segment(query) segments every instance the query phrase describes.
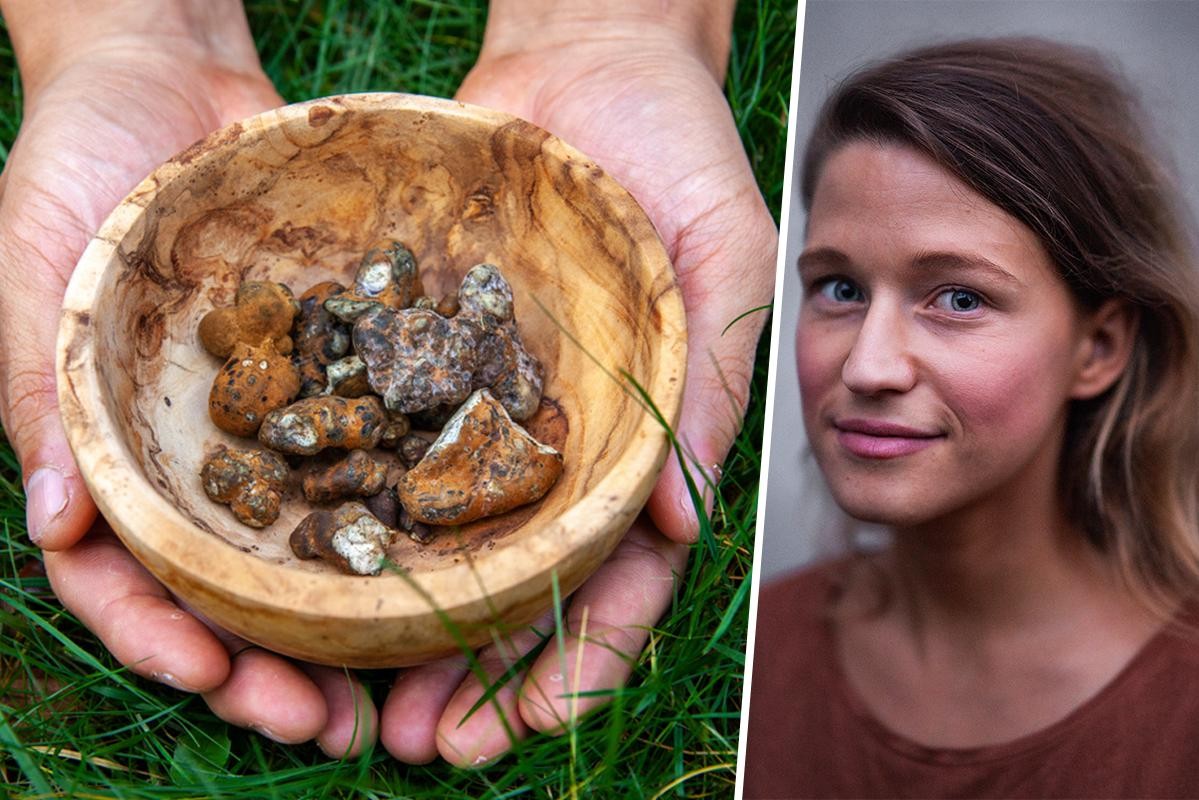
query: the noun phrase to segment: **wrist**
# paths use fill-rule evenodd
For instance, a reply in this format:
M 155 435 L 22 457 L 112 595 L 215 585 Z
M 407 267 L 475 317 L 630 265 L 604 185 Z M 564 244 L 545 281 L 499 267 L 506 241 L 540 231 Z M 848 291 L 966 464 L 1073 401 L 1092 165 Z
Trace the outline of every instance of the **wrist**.
M 241 0 L 160 0 L 150 3 L 139 0 L 0 0 L 0 7 L 14 47 L 27 100 L 59 72 L 89 54 L 103 50 L 129 50 L 131 56 L 151 50 L 188 53 L 225 70 L 249 72 L 260 69 Z
M 640 52 L 678 51 L 699 59 L 718 83 L 722 84 L 729 54 L 735 0 L 688 0 L 684 2 L 664 2 L 660 0 L 492 0 L 480 60 L 505 57 L 538 50 L 585 46 Z

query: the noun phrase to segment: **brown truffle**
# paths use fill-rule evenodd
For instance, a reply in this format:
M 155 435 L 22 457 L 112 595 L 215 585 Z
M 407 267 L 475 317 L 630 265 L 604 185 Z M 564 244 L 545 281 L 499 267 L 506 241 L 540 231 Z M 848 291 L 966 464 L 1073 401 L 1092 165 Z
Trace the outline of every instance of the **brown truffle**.
M 331 363 L 343 357 L 350 351 L 350 329 L 324 307 L 325 300 L 344 294 L 346 288 L 335 281 L 326 281 L 309 288 L 299 299 L 301 310 L 295 337 L 295 359 L 302 378 L 300 397 L 314 396 L 324 391 L 326 380 L 325 368 Z
M 284 408 L 277 409 L 266 416 L 258 435 L 261 442 L 277 451 L 294 455 L 312 455 L 328 447 L 369 449 L 377 446 L 387 420 L 386 412 L 378 398 L 370 395 L 359 398 L 345 398 L 329 395 L 304 399 Z
M 457 294 L 460 306 L 457 319 L 462 324 L 474 324 L 481 329 L 477 338 L 478 348 L 472 388 L 490 387 L 492 393 L 504 406 L 515 420 L 524 421 L 531 417 L 539 407 L 543 386 L 542 366 L 524 347 L 515 323 L 513 294 L 510 286 L 495 265 L 481 264 L 472 268 L 463 279 Z
M 557 480 L 562 470 L 562 456 L 555 450 L 538 442 L 511 419 L 505 409 L 485 388 L 474 393 L 451 419 L 420 462 L 404 476 L 398 487 L 401 503 L 416 521 L 441 525 L 460 524 L 507 511 L 541 498 Z
M 290 403 L 298 394 L 300 387 L 299 373 L 289 358 L 267 347 L 259 348 L 244 344 L 238 344 L 215 378 L 209 395 L 209 414 L 214 424 L 220 429 L 235 435 L 247 437 L 254 436 L 268 413 Z
M 376 308 L 363 315 L 355 323 L 352 336 L 356 353 L 366 363 L 370 384 L 389 410 L 405 413 L 417 412 L 443 404 L 459 404 L 470 394 L 479 333 L 475 326 L 462 326 L 431 311 L 420 309 L 391 310 L 387 308 Z
M 303 478 L 302 487 L 304 495 L 310 502 L 324 503 L 349 497 L 366 497 L 378 494 L 384 487 L 388 469 L 386 465 L 375 460 L 364 450 L 354 449 L 346 456 L 325 468 L 311 472 Z
M 358 268 L 351 291 L 356 297 L 378 301 L 384 305 L 397 310 L 408 307 L 421 292 L 418 270 L 412 253 L 399 241 L 386 241 L 378 244 L 366 253 Z
M 289 543 L 294 553 L 302 559 L 321 558 L 344 572 L 362 575 L 376 575 L 381 571 L 387 548 L 391 542 L 395 532 L 375 518 L 362 503 L 354 501 L 343 505 L 335 511 L 317 510 L 303 519 L 289 537 Z
M 397 449 L 401 459 L 410 470 L 422 459 L 429 448 L 431 441 L 415 434 L 409 433 L 401 438 Z
M 208 313 L 201 321 L 198 333 L 204 348 L 217 357 L 229 357 L 236 344 L 247 344 L 255 347 L 271 349 L 279 353 L 289 353 L 293 345 L 289 334 L 294 320 L 300 308 L 289 288 L 282 284 L 269 282 L 247 281 L 238 288 L 234 308 L 218 308 Z
M 360 397 L 371 392 L 371 388 L 369 382 L 365 363 L 356 355 L 351 355 L 326 365 L 327 392 L 344 397 Z
M 201 478 L 205 492 L 211 500 L 228 505 L 237 519 L 247 525 L 258 528 L 272 524 L 278 517 L 288 470 L 283 460 L 273 453 L 256 450 L 232 449 L 222 446 L 203 463 Z
M 388 411 L 388 420 L 379 443 L 380 447 L 391 449 L 399 448 L 404 438 L 409 435 L 411 424 L 407 416 L 398 412 Z

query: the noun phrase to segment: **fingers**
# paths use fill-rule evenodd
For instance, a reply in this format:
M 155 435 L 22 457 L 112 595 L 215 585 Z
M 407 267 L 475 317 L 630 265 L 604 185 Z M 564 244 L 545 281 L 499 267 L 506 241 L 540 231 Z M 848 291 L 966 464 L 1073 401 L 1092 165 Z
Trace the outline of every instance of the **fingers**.
M 300 669 L 282 657 L 256 647 L 248 647 L 233 657 L 229 678 L 217 687 L 203 694 L 204 700 L 217 716 L 235 725 L 252 729 L 277 742 L 292 744 L 312 739 L 325 730 L 329 715 L 323 693 Z
M 226 649 L 232 664 L 228 680 L 203 696 L 213 713 L 231 724 L 252 729 L 277 742 L 293 744 L 315 738 L 324 753 L 333 758 L 355 757 L 375 741 L 377 730 L 377 712 L 365 689 L 355 677 L 341 669 L 294 661 L 261 648 L 234 634 L 220 628 L 180 600 L 176 602 L 207 627 Z
M 376 740 L 379 726 L 379 714 L 365 689 L 355 676 L 347 670 L 303 663 L 300 667 L 321 693 L 327 710 L 327 718 L 324 726 L 316 736 L 316 742 L 325 754 L 332 758 L 351 758 L 359 755 Z
M 14 232 L 0 229 L 0 260 L 4 273 L 0 275 L 0 312 L 6 317 L 12 330 L 22 330 L 19 348 L 14 340 L 0 342 L 0 416 L 20 461 L 27 498 L 27 529 L 33 542 L 45 549 L 59 550 L 70 546 L 88 531 L 97 513 L 73 458 L 59 415 L 56 388 L 54 349 L 58 315 L 46 311 L 60 306 L 64 281 L 36 261 L 37 251 L 23 248 L 24 258 L 13 259 Z M 41 283 L 30 283 L 26 278 L 13 275 L 25 271 L 46 275 Z
M 46 571 L 53 589 L 64 605 L 90 629 L 119 662 L 135 673 L 185 691 L 200 692 L 216 716 L 236 725 L 251 728 L 274 740 L 291 744 L 314 739 L 332 757 L 353 756 L 374 741 L 378 715 L 360 684 L 340 670 L 309 665 L 299 667 L 283 657 L 252 646 L 225 631 L 216 632 L 172 600 L 163 586 L 135 560 L 112 533 L 99 526 L 69 550 L 45 553 Z
M 576 719 L 611 699 L 605 692 L 623 686 L 646 642 L 650 629 L 670 605 L 675 581 L 685 568 L 688 548 L 661 535 L 643 517 L 636 522 L 612 556 L 572 597 L 565 622 L 568 632 L 560 652 L 556 642 L 552 642 L 534 664 L 524 682 L 519 701 L 520 717 L 533 729 L 547 733 L 559 733 L 572 725 Z
M 471 710 L 484 694 L 499 681 L 509 668 L 540 643 L 545 632 L 552 629 L 552 615 L 547 615 L 538 621 L 505 637 L 478 652 L 478 662 L 486 677 L 486 686 L 473 672 L 467 675 L 449 700 L 436 731 L 438 751 L 447 762 L 462 767 L 478 766 L 494 760 L 509 751 L 515 744 L 528 736 L 529 729 L 518 713 L 519 688 L 524 677 L 524 669 L 502 682 L 489 701 L 470 714 Z
M 224 647 L 206 626 L 171 602 L 164 588 L 140 565 L 111 533 L 98 528 L 69 550 L 45 553 L 46 571 L 53 589 L 66 608 L 76 615 L 103 643 L 116 659 L 137 674 L 188 691 L 205 691 L 223 684 L 231 667 Z
M 683 448 L 686 464 L 701 495 L 704 513 L 711 513 L 721 466 L 739 429 L 748 399 L 757 342 L 767 315 L 762 307 L 770 302 L 778 234 L 760 198 L 753 202 L 738 202 L 682 231 L 674 256 L 687 312 L 688 362 L 683 402 L 675 433 Z M 646 506 L 658 529 L 674 541 L 691 543 L 699 537 L 698 516 L 677 458 L 672 454 Z
M 48 381 L 51 390 L 23 396 L 28 398 L 14 406 L 11 416 L 15 428 L 21 430 L 19 450 L 26 494 L 26 518 L 28 534 L 33 543 L 46 550 L 62 550 L 75 544 L 90 528 L 96 519 L 97 511 L 68 446 L 65 433 L 58 415 L 58 405 L 52 394 L 53 376 L 37 376 L 35 380 Z
M 439 755 L 436 734 L 443 712 L 469 670 L 465 656 L 458 655 L 402 671 L 398 676 L 384 704 L 381 720 L 380 740 L 389 753 L 398 760 L 411 764 L 425 764 L 434 761 Z

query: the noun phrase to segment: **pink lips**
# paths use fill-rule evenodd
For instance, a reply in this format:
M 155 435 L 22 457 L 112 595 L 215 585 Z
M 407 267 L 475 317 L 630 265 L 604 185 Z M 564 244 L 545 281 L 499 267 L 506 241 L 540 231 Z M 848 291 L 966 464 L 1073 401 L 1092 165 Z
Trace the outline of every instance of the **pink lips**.
M 838 442 L 852 455 L 867 459 L 888 459 L 913 454 L 930 446 L 943 435 L 937 433 L 879 420 L 860 419 L 834 420 Z

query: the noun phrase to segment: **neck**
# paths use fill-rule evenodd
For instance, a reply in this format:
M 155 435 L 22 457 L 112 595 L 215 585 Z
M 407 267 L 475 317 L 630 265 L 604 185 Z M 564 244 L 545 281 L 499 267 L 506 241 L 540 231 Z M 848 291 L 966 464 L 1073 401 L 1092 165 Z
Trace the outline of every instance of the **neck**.
M 1009 507 L 979 510 L 919 527 L 896 531 L 895 545 L 887 560 L 896 594 L 914 625 L 931 624 L 992 628 L 1023 627 L 1045 616 L 1061 614 L 1063 603 L 1073 603 L 1102 586 L 1114 585 L 1100 556 L 1056 508 L 1013 509 Z
M 931 633 L 974 642 L 981 636 L 1038 631 L 1046 635 L 1079 623 L 1137 613 L 1138 607 L 1103 558 L 1067 516 L 1061 503 L 1052 464 L 1034 465 L 1014 485 L 975 506 L 929 522 L 895 531 L 895 545 L 884 562 L 895 599 L 895 610 L 919 641 Z

